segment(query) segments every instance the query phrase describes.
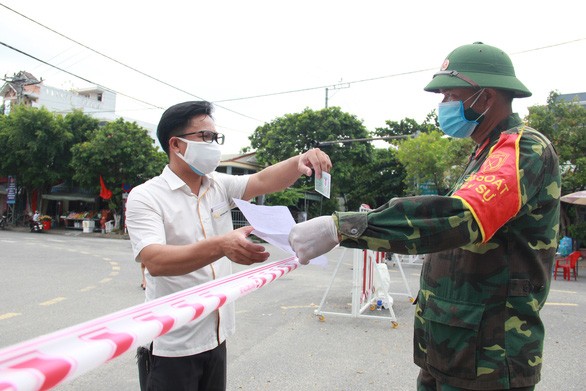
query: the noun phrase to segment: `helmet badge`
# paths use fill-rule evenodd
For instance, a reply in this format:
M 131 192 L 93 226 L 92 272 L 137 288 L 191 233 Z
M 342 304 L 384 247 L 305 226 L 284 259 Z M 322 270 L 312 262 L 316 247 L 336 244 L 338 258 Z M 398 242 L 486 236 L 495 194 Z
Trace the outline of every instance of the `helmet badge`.
M 449 59 L 445 59 L 441 66 L 440 71 L 444 71 L 448 68 L 449 64 Z

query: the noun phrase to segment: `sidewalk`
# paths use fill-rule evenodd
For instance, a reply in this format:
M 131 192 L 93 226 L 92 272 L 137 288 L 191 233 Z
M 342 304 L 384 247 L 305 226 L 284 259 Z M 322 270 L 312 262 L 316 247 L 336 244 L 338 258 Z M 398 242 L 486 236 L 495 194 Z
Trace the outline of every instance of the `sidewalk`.
M 30 232 L 29 227 L 25 226 L 20 226 L 8 225 L 6 228 L 7 231 L 27 233 L 38 235 L 59 235 L 64 236 L 87 237 L 105 238 L 112 239 L 129 239 L 128 233 L 109 232 L 111 233 L 103 233 L 100 231 L 94 231 L 90 233 L 83 232 L 83 230 L 79 229 L 67 229 L 63 227 L 53 228 L 36 233 Z

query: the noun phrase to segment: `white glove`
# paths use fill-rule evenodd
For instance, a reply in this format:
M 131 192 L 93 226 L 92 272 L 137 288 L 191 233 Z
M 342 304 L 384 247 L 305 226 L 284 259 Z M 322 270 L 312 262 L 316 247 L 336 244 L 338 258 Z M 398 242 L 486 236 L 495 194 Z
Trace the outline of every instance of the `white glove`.
M 295 225 L 292 229 L 289 235 L 289 242 L 301 264 L 308 264 L 310 260 L 326 253 L 332 249 L 339 243 L 337 231 L 334 220 L 331 216 L 321 216 Z

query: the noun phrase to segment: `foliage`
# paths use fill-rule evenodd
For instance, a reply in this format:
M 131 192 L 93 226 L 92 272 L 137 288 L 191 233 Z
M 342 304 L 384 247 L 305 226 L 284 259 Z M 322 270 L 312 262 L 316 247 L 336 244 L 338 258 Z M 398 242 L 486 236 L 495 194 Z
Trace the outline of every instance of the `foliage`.
M 120 208 L 122 200 L 121 196 L 123 184 L 135 186 L 159 174 L 167 161 L 167 155 L 156 147 L 147 130 L 134 123 L 125 122 L 122 118 L 107 124 L 91 134 L 87 141 L 77 144 L 72 149 L 72 155 L 71 166 L 75 172 L 73 179 L 81 185 L 89 189 L 95 189 L 97 195 L 100 190 L 99 176 L 102 176 L 106 185 L 113 194 L 110 203 L 111 209 Z
M 421 134 L 416 138 L 405 140 L 401 143 L 397 155 L 400 162 L 405 166 L 407 174 L 405 182 L 408 188 L 408 192 L 415 194 L 420 194 L 420 184 L 429 182 L 439 191 L 445 187 L 444 176 L 444 159 L 449 140 L 443 137 L 440 132 L 434 131 L 426 134 Z
M 309 187 L 304 187 L 300 188 L 289 188 L 279 192 L 272 193 L 265 204 L 270 205 L 283 205 L 290 206 L 297 205 L 299 200 L 303 198 L 305 193 L 312 189 Z
M 439 128 L 436 111 L 432 110 L 421 124 L 410 118 L 406 118 L 400 121 L 386 121 L 386 127 L 376 129 L 374 133 L 379 137 L 395 137 L 388 141 L 395 149 L 399 148 L 397 165 L 394 170 L 394 175 L 404 180 L 407 186 L 406 191 L 411 194 L 421 194 L 423 185 L 430 185 L 441 194 L 451 187 L 464 172 L 468 156 L 473 147 L 473 141 L 469 139 L 451 139 L 445 138 Z M 402 188 L 395 186 L 395 193 Z M 402 191 L 396 195 L 403 195 Z
M 475 146 L 475 142 L 470 138 L 461 139 L 455 138 L 449 138 L 448 147 L 444 154 L 445 162 L 445 179 L 447 188 L 452 188 L 463 174 L 465 170 L 471 154 Z
M 586 142 L 586 109 L 575 102 L 569 102 L 559 99 L 558 92 L 551 92 L 547 100 L 547 105 L 529 107 L 529 113 L 526 119 L 529 126 L 539 131 L 551 140 L 558 154 L 562 171 L 562 188 L 564 194 L 582 190 L 586 184 Z
M 418 137 L 401 141 L 398 153 L 398 159 L 405 167 L 407 173 L 405 181 L 410 194 L 422 194 L 421 185 L 427 183 L 437 190 L 439 194 L 445 194 L 450 187 L 454 185 L 463 172 L 467 162 L 466 158 L 472 148 L 473 141 L 466 139 L 456 139 L 444 137 L 442 132 L 436 130 L 426 133 L 421 133 Z
M 99 127 L 99 120 L 84 114 L 82 110 L 74 110 L 74 111 L 64 116 L 57 116 L 56 120 L 59 126 L 72 135 L 67 147 L 64 150 L 59 161 L 60 167 L 64 174 L 61 178 L 68 182 L 72 182 L 74 172 L 70 164 L 72 157 L 72 149 L 73 145 L 86 141 Z
M 386 122 L 386 127 L 382 128 L 376 128 L 374 134 L 379 137 L 394 137 L 398 139 L 405 138 L 408 136 L 416 136 L 421 133 L 430 133 L 431 131 L 438 130 L 437 116 L 434 110 L 426 116 L 425 122 L 418 124 L 414 119 L 406 118 L 398 122 L 387 120 Z M 390 143 L 397 146 L 400 141 L 392 139 L 388 141 Z
M 259 163 L 265 165 L 273 164 L 313 148 L 320 142 L 365 138 L 370 136 L 363 124 L 355 116 L 342 112 L 337 106 L 316 111 L 307 109 L 300 113 L 287 114 L 257 128 L 249 138 L 252 146 L 257 151 L 256 156 Z M 367 189 L 357 190 L 350 195 L 349 191 L 354 188 L 356 179 L 364 174 L 363 165 L 371 160 L 373 148 L 367 141 L 358 142 L 338 143 L 321 147 L 330 157 L 333 163 L 332 178 L 331 199 L 323 199 L 323 204 L 317 205 L 311 202 L 308 214 L 310 218 L 316 215 L 330 213 L 337 209 L 337 197 L 341 196 L 351 203 L 355 203 L 367 193 Z M 293 186 L 299 189 L 313 188 L 313 178 L 303 177 Z M 267 195 L 267 203 L 274 202 L 271 195 Z M 303 192 L 298 192 L 300 199 Z
M 355 185 L 350 189 L 348 193 L 350 201 L 348 204 L 348 210 L 358 210 L 361 203 L 368 204 L 372 209 L 380 206 L 392 198 L 403 196 L 405 187 L 404 182 L 406 173 L 404 167 L 397 158 L 397 151 L 393 148 L 387 149 L 375 149 L 372 160 L 363 164 L 362 169 L 365 174 L 355 178 Z M 366 195 L 361 189 L 367 189 Z M 353 193 L 360 190 L 360 194 Z
M 385 121 L 387 127 L 383 128 L 376 128 L 374 132 L 376 136 L 385 137 L 393 137 L 412 136 L 416 134 L 421 131 L 420 125 L 414 120 L 410 118 L 405 118 L 398 122 L 389 120 Z
M 570 237 L 579 242 L 579 246 L 586 247 L 586 222 L 579 222 L 581 223 L 576 223 L 572 224 L 567 227 L 568 233 Z
M 157 150 L 147 131 L 134 123 L 128 123 L 120 119 L 99 128 L 99 121 L 77 110 L 64 117 L 50 112 L 43 108 L 39 109 L 22 105 L 16 105 L 8 116 L 0 116 L 0 149 L 11 153 L 5 153 L 0 161 L 0 176 L 16 175 L 19 186 L 24 187 L 29 196 L 34 189 L 44 193 L 49 191 L 52 185 L 65 181 L 76 181 L 80 185 L 100 193 L 99 174 L 109 184 L 114 195 L 111 202 L 111 207 L 119 207 L 121 203 L 121 183 L 136 185 L 159 173 L 167 161 L 166 154 Z
M 0 163 L 0 176 L 16 175 L 19 187 L 23 187 L 29 197 L 35 189 L 42 193 L 67 175 L 63 162 L 63 156 L 67 155 L 73 136 L 70 131 L 59 125 L 54 114 L 43 108 L 34 108 L 17 105 L 12 108 L 10 115 L 2 117 L 0 124 L 0 150 L 11 153 L 4 153 Z

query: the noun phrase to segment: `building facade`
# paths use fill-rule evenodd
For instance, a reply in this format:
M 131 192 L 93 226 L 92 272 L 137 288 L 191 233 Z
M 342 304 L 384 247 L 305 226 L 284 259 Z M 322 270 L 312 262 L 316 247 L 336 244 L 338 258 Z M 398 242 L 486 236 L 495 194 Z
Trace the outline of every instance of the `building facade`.
M 115 111 L 116 105 L 116 93 L 99 87 L 80 89 L 65 90 L 45 85 L 42 79 L 38 79 L 30 73 L 25 71 L 20 71 L 12 77 L 8 78 L 0 90 L 0 94 L 4 103 L 4 114 L 9 114 L 12 106 L 19 104 L 40 108 L 45 107 L 48 111 L 62 114 L 66 114 L 80 108 L 86 114 L 100 120 L 109 121 L 116 119 Z

